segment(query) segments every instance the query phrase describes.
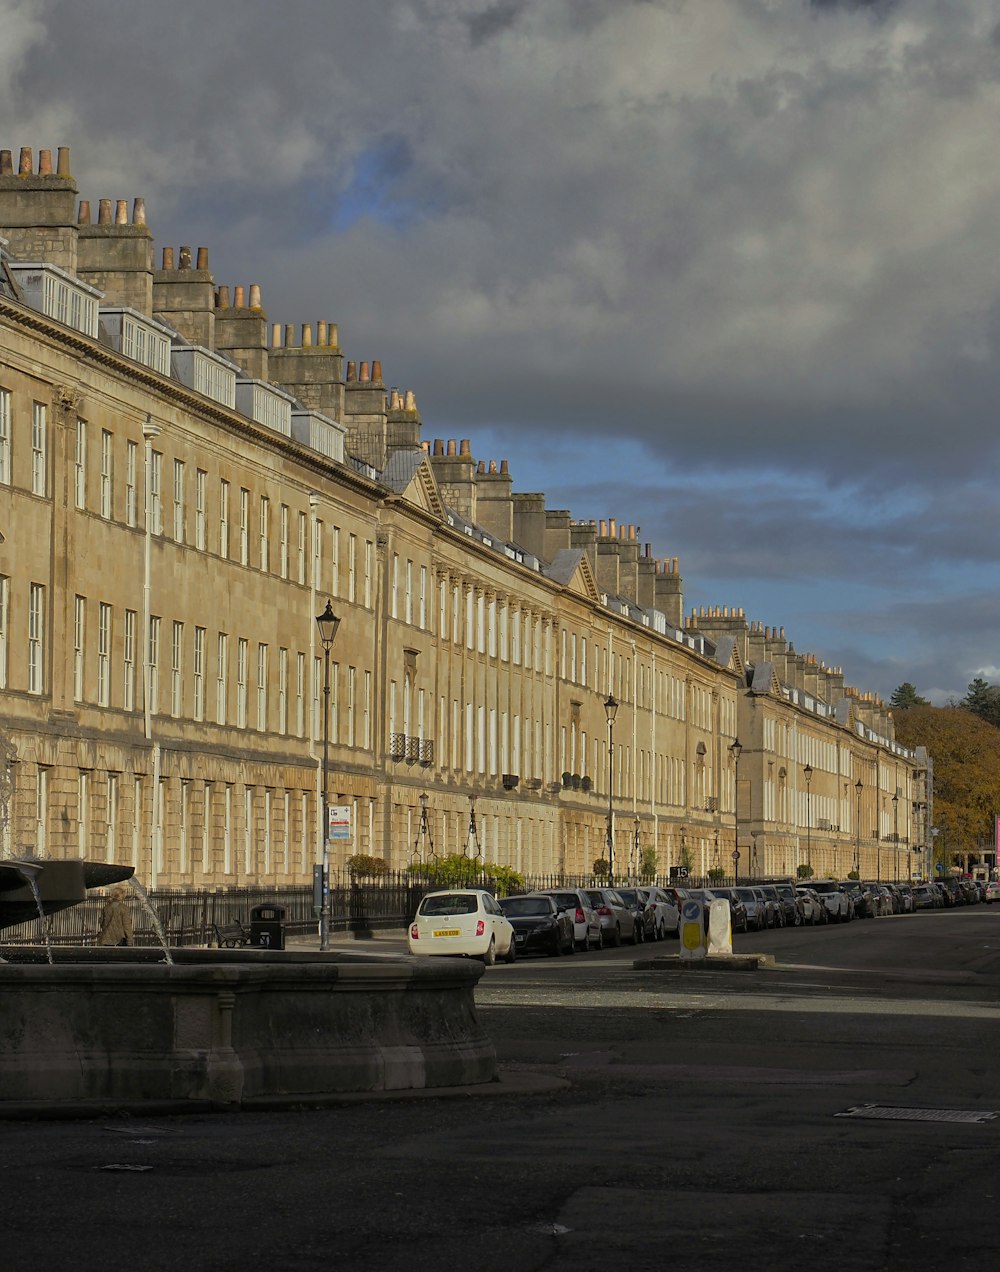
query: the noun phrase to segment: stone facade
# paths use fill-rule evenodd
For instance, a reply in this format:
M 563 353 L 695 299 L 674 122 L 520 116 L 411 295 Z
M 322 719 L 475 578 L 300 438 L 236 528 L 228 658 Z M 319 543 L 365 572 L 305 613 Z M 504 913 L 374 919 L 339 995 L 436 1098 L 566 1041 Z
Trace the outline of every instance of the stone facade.
M 527 871 L 587 873 L 604 853 L 611 770 L 616 874 L 653 848 L 659 868 L 729 866 L 738 832 L 742 871 L 790 873 L 809 856 L 818 873 L 846 873 L 858 856 L 862 874 L 909 875 L 908 846 L 922 842 L 928 822 L 927 760 L 896 745 L 885 707 L 733 610 L 684 616 L 678 558 L 656 559 L 633 525 L 575 520 L 536 494 L 516 494 L 507 462 L 474 458 L 471 440 L 425 439 L 413 392 L 386 387 L 379 361 L 344 362 L 336 323 L 269 329 L 258 289 L 217 285 L 205 249 L 166 248 L 158 270 L 141 200 L 91 224 L 62 151 L 58 171 L 18 172 L 0 157 L 0 233 L 15 280 L 19 262 L 48 262 L 106 293 L 102 307 L 122 309 L 172 332 L 172 372 L 155 368 L 143 340 L 86 335 L 59 313 L 0 294 L 0 720 L 17 753 L 5 849 L 133 862 L 146 884 L 306 883 L 321 852 L 324 657 L 314 619 L 329 599 L 342 621 L 330 654 L 329 798 L 353 808 L 353 840 L 333 853 L 335 867 L 351 852 L 376 854 L 398 868 L 431 850 L 419 826 L 423 792 L 436 852 L 469 850 L 472 812 L 483 856 Z M 312 448 L 280 424 L 288 393 L 342 440 L 343 459 Z M 232 385 L 277 386 L 270 417 L 236 410 L 227 396 Z M 206 379 L 194 382 L 178 361 L 178 349 L 201 361 Z M 604 709 L 610 694 L 620 705 L 611 732 Z

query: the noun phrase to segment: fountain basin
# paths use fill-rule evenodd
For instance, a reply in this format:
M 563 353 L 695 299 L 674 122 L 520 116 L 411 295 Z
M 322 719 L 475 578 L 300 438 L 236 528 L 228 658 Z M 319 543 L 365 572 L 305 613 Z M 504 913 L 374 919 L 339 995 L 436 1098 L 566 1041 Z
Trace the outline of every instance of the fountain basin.
M 495 1079 L 496 1051 L 475 1015 L 474 990 L 483 966 L 461 959 L 295 952 L 172 949 L 173 967 L 154 949 L 58 949 L 53 966 L 24 959 L 42 953 L 9 948 L 0 955 L 20 961 L 0 965 L 0 1111 L 141 1109 L 156 1105 L 224 1109 L 319 1103 L 342 1094 L 472 1085 Z

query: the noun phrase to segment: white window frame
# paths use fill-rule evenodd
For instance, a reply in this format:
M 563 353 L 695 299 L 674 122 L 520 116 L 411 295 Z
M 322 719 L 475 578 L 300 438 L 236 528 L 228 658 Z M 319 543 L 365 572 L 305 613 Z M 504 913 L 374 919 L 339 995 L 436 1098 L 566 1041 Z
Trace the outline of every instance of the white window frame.
M 126 499 L 125 516 L 127 526 L 134 528 L 137 524 L 137 487 L 138 443 L 128 439 L 126 453 L 126 463 L 125 486 Z
M 87 421 L 77 416 L 76 425 L 74 474 L 74 483 L 75 505 L 78 510 L 84 510 L 86 506 L 87 460 Z
M 101 440 L 100 508 L 100 516 L 108 521 L 113 518 L 114 489 L 114 435 L 110 430 L 102 429 Z
M 123 643 L 123 706 L 126 711 L 133 711 L 135 707 L 135 646 L 137 615 L 137 611 L 126 608 L 124 618 Z
M 76 594 L 74 604 L 73 680 L 73 697 L 75 702 L 82 702 L 84 694 L 84 673 L 86 622 L 86 598 Z
M 110 662 L 112 638 L 112 607 L 109 603 L 99 602 L 98 629 L 97 688 L 97 705 L 107 708 L 110 704 Z
M 34 495 L 44 497 L 47 492 L 47 412 L 45 404 L 35 401 L 32 405 L 32 428 L 31 435 L 32 451 L 31 490 Z
M 0 485 L 11 485 L 11 391 L 0 387 Z

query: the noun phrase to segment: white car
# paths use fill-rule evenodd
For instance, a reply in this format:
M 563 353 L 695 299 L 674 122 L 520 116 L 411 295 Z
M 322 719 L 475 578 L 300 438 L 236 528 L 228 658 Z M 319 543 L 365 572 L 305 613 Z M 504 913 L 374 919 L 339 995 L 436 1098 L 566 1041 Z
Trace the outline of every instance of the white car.
M 514 930 L 491 893 L 483 889 L 465 888 L 429 893 L 422 898 L 408 932 L 408 950 L 413 955 L 454 955 L 479 958 L 489 967 L 499 958 L 512 964 L 516 956 Z
M 647 910 L 652 910 L 654 917 L 653 931 L 655 940 L 662 940 L 668 935 L 679 936 L 680 918 L 680 910 L 672 898 L 660 888 L 651 886 L 639 888 L 639 896 L 645 899 Z
M 1000 881 L 993 881 L 986 883 L 984 900 L 988 904 L 996 902 L 1000 902 Z

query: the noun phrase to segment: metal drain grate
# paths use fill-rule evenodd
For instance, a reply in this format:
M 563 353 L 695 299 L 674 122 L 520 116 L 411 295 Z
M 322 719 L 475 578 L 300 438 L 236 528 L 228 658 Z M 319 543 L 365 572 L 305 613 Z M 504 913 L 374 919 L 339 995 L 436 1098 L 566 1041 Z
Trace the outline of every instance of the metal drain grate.
M 896 1120 L 977 1124 L 997 1119 L 1000 1114 L 992 1111 L 978 1112 L 963 1110 L 912 1108 L 866 1104 L 835 1114 L 836 1117 L 865 1119 Z

